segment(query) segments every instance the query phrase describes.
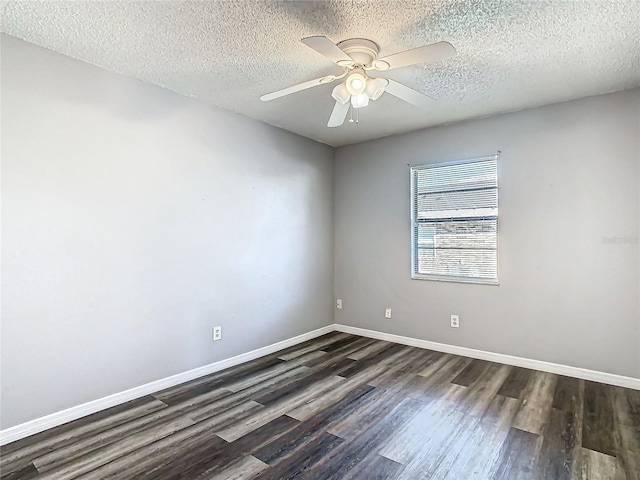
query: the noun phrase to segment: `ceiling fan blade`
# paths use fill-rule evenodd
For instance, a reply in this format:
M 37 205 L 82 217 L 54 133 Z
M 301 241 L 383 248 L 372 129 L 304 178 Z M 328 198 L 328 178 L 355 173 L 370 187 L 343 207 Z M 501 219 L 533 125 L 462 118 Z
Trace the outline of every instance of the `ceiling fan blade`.
M 388 78 L 388 84 L 385 89 L 386 92 L 415 106 L 426 109 L 430 108 L 434 99 L 395 81 Z
M 296 92 L 314 87 L 334 81 L 337 77 L 333 75 L 330 75 L 298 84 L 261 96 L 260 100 L 264 101 L 268 101 L 288 95 Z
M 327 125 L 329 127 L 337 127 L 343 124 L 348 112 L 350 105 L 350 101 L 343 104 L 338 101 L 337 100 Z
M 456 49 L 448 42 L 443 41 L 409 50 L 378 59 L 373 62 L 373 66 L 378 70 L 386 70 L 408 66 L 423 63 L 434 63 L 452 57 L 456 55 Z M 390 65 L 387 69 L 385 64 Z
M 335 44 L 328 38 L 324 36 L 312 36 L 301 39 L 302 43 L 315 50 L 335 63 L 339 64 L 354 63 L 354 60 Z

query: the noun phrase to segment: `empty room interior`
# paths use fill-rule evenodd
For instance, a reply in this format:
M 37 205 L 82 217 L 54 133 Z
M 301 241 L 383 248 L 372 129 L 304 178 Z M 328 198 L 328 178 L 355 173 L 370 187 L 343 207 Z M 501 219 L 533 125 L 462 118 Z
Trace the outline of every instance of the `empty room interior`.
M 253 479 L 640 480 L 640 2 L 592 0 L 256 1 L 1 1 L 1 234 L 0 479 Z

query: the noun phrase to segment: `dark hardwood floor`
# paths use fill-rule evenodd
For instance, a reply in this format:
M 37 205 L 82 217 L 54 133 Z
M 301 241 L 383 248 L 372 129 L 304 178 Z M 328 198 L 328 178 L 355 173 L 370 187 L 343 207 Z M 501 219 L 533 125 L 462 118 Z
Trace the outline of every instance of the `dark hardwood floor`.
M 2 479 L 275 479 L 509 479 L 577 479 L 638 480 L 640 468 L 640 392 L 586 381 L 334 332 L 269 356 L 123 404 L 2 447 L 0 461 Z

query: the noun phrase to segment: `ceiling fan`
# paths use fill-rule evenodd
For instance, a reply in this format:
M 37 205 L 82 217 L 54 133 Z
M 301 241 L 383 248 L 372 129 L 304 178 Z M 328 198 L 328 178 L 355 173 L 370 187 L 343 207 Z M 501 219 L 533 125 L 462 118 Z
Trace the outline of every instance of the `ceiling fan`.
M 377 59 L 378 47 L 373 41 L 359 38 L 346 40 L 336 44 L 324 36 L 312 36 L 301 39 L 303 43 L 345 69 L 341 75 L 330 75 L 291 86 L 262 96 L 261 101 L 270 101 L 306 89 L 333 82 L 344 77 L 345 81 L 333 88 L 332 95 L 336 102 L 328 122 L 327 127 L 338 127 L 344 123 L 350 108 L 357 109 L 367 106 L 370 100 L 377 100 L 385 91 L 390 94 L 420 108 L 428 108 L 433 99 L 389 78 L 369 76 L 368 72 L 383 72 L 393 69 L 423 63 L 433 63 L 454 56 L 456 51 L 452 44 L 444 41 L 416 48 Z M 352 116 L 350 122 L 354 121 Z

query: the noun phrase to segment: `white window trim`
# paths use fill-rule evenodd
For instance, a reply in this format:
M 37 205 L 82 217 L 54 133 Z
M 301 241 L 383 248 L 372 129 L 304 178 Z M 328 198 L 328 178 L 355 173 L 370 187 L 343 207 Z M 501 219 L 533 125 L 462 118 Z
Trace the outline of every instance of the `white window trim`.
M 474 277 L 449 276 L 429 274 L 418 274 L 416 271 L 416 241 L 416 223 L 414 201 L 416 194 L 416 185 L 414 171 L 437 167 L 478 162 L 494 159 L 498 161 L 499 155 L 492 155 L 490 156 L 466 159 L 415 166 L 411 166 L 410 171 L 410 187 L 411 243 L 410 247 L 411 255 L 411 279 L 416 280 L 439 281 L 445 282 L 496 285 L 500 285 L 499 276 L 495 279 L 486 279 Z M 497 238 L 496 250 L 497 272 L 499 272 L 499 234 Z M 496 223 L 496 231 L 499 232 L 499 214 Z M 497 190 L 498 202 L 498 212 L 499 210 L 499 186 Z

